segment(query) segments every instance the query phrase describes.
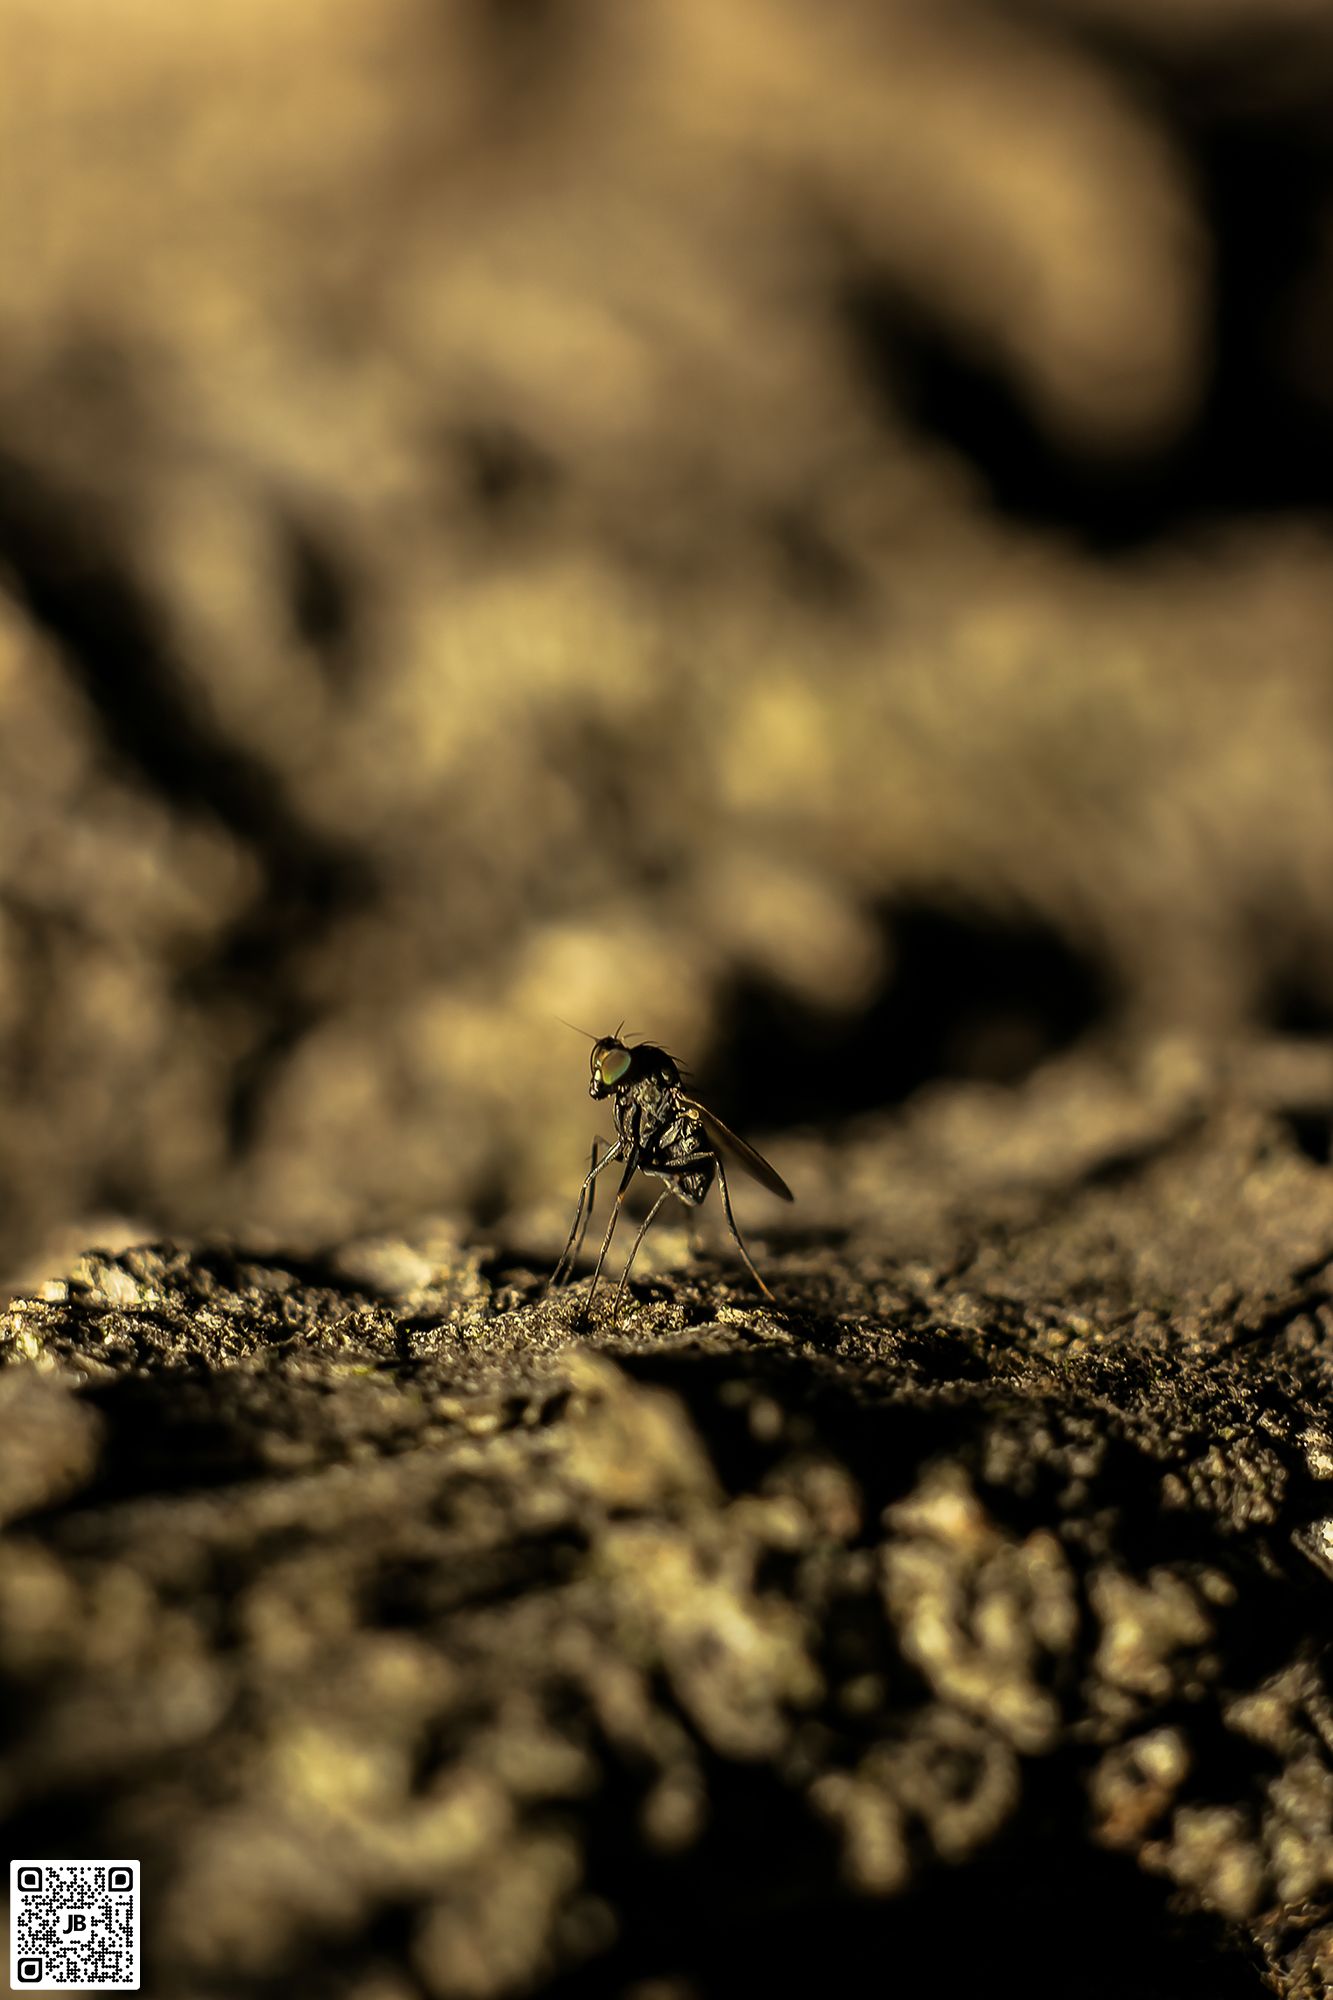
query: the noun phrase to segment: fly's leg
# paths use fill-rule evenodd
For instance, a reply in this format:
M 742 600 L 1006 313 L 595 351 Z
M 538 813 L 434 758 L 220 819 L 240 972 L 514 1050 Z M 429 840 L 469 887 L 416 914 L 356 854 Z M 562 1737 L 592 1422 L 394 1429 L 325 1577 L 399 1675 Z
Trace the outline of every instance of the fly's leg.
M 616 1226 L 619 1219 L 627 1192 L 639 1164 L 639 1153 L 636 1147 L 626 1163 L 591 1280 L 585 1310 L 585 1318 L 590 1320 L 593 1300 Z
M 619 1282 L 613 1303 L 611 1321 L 614 1326 L 632 1265 L 645 1235 L 662 1204 L 674 1192 L 669 1186 L 664 1188 L 652 1206 L 637 1233 Z
M 609 1162 L 619 1155 L 621 1144 L 619 1139 L 598 1156 L 599 1140 L 593 1139 L 590 1167 L 581 1187 L 573 1223 L 563 1252 L 548 1283 L 548 1290 L 568 1282 L 583 1241 L 594 1203 L 596 1177 Z
M 590 1168 L 581 1187 L 574 1221 L 564 1250 L 547 1286 L 550 1290 L 567 1282 L 571 1275 L 592 1213 L 596 1177 L 609 1162 L 619 1155 L 621 1143 L 619 1139 L 598 1157 L 599 1140 L 593 1140 Z
M 614 1157 L 616 1148 L 607 1146 L 599 1164 L 598 1155 L 599 1139 L 593 1140 L 587 1203 L 570 1259 L 570 1274 L 580 1255 L 587 1231 L 592 1219 L 596 1195 L 596 1176 L 600 1165 L 605 1165 L 607 1160 Z M 601 1141 L 602 1146 L 606 1146 L 606 1142 Z
M 761 1291 L 771 1302 L 776 1303 L 774 1296 L 758 1272 L 749 1254 L 734 1217 L 731 1204 L 726 1176 L 722 1161 L 718 1156 L 717 1167 L 720 1194 L 728 1226 L 747 1268 Z

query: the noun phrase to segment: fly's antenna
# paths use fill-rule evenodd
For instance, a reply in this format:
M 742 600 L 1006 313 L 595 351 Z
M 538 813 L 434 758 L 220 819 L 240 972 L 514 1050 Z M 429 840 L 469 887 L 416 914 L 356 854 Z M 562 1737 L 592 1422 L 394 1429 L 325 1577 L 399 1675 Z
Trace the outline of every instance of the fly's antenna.
M 600 1037 L 569 1022 L 562 1017 L 555 1017 L 561 1024 L 591 1041 L 595 1043 Z

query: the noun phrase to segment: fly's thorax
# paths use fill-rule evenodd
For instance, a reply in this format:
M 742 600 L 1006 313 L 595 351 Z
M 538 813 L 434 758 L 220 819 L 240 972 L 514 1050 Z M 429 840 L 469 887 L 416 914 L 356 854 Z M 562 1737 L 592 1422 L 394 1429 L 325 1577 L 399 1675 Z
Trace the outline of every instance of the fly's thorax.
M 677 1093 L 673 1085 L 657 1071 L 651 1071 L 639 1076 L 622 1088 L 617 1095 L 634 1104 L 645 1127 L 658 1128 L 671 1117 L 675 1109 Z
M 613 1095 L 613 1113 L 618 1133 L 623 1138 L 641 1145 L 647 1143 L 663 1122 L 659 1091 L 651 1078 L 639 1078 L 619 1087 Z

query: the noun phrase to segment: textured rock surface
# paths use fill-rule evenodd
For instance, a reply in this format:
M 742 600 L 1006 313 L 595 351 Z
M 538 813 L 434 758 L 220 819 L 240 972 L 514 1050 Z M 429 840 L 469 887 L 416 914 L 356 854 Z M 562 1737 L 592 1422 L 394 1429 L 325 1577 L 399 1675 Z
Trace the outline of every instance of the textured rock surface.
M 762 1245 L 780 1304 L 757 1306 L 731 1263 L 664 1227 L 619 1326 L 579 1326 L 579 1292 L 540 1296 L 558 1217 L 482 1242 L 440 1226 L 300 1260 L 171 1245 L 92 1253 L 1 1320 L 0 1796 L 10 1852 L 142 1855 L 152 1991 L 180 1995 L 502 1996 L 537 1990 L 685 1996 L 758 1989 L 791 1974 L 833 1991 L 964 1994 L 1008 1977 L 1035 1996 L 1324 1996 L 1333 1980 L 1333 1172 L 1312 1160 L 1273 1080 L 1301 1072 L 1300 1051 L 1266 1049 L 1221 1082 L 1178 1051 L 1150 1077 L 1084 1062 L 1009 1093 L 954 1088 L 835 1152 L 783 1152 L 805 1202 L 794 1231 Z

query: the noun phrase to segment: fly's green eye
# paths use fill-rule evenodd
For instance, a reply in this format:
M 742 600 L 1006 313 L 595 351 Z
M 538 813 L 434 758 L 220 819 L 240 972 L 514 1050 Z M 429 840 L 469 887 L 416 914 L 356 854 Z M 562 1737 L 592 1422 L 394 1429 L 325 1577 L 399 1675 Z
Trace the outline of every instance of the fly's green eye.
M 600 1059 L 599 1067 L 603 1083 L 609 1087 L 613 1085 L 624 1076 L 630 1065 L 631 1058 L 628 1050 L 618 1049 L 606 1052 Z

